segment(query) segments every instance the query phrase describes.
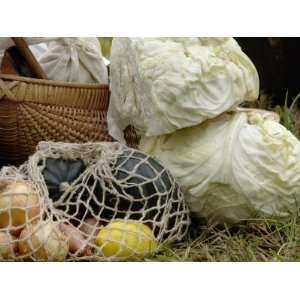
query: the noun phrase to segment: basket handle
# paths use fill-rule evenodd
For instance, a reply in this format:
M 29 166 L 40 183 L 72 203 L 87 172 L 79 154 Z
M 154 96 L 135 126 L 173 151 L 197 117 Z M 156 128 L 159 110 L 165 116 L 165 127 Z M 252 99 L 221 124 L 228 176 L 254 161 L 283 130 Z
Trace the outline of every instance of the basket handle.
M 15 44 L 20 53 L 24 58 L 34 76 L 38 79 L 47 79 L 47 77 L 45 73 L 29 48 L 25 39 L 21 37 L 11 37 L 11 38 Z

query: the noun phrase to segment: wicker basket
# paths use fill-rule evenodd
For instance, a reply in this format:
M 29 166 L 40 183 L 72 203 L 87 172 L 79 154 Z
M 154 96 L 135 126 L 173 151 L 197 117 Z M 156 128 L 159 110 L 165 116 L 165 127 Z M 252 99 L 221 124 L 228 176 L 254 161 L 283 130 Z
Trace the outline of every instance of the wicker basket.
M 108 85 L 91 84 L 83 84 L 53 81 L 28 78 L 11 75 L 0 74 L 0 164 L 19 164 L 26 160 L 34 150 L 38 142 L 43 140 L 68 142 L 111 141 L 112 139 L 109 135 L 107 129 L 106 117 L 109 101 L 109 89 Z M 137 137 L 133 129 L 131 128 L 126 131 L 127 142 L 129 146 L 135 147 L 137 143 Z

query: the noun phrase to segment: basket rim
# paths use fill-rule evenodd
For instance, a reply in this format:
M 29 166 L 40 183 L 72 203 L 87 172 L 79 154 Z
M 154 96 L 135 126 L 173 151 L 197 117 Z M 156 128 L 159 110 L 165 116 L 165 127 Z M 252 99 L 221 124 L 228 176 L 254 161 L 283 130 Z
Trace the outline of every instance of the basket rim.
M 37 84 L 42 85 L 49 85 L 63 87 L 75 87 L 80 88 L 99 89 L 109 89 L 109 84 L 88 83 L 73 82 L 59 81 L 52 80 L 38 79 L 29 77 L 25 77 L 7 74 L 0 73 L 0 79 L 8 80 L 21 81 L 21 82 Z

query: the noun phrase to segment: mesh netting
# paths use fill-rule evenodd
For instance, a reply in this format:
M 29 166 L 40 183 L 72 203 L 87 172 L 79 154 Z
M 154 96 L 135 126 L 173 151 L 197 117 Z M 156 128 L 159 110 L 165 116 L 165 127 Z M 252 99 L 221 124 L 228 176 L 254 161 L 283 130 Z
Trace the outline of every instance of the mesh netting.
M 2 254 L 2 258 L 44 260 L 118 260 L 142 257 L 150 255 L 158 250 L 161 245 L 182 239 L 186 233 L 190 222 L 188 209 L 184 201 L 183 195 L 171 174 L 156 160 L 140 152 L 117 143 L 101 143 L 73 144 L 42 142 L 38 147 L 36 152 L 19 170 L 12 168 L 4 168 L 0 174 L 3 178 L 26 182 L 32 188 L 27 196 L 27 202 L 39 205 L 38 216 L 34 222 L 27 216 L 17 235 L 12 233 L 9 224 L 4 232 L 7 236 L 3 237 L 9 250 L 13 255 Z M 2 246 L 0 236 L 0 252 Z M 13 193 L 10 197 L 16 197 Z

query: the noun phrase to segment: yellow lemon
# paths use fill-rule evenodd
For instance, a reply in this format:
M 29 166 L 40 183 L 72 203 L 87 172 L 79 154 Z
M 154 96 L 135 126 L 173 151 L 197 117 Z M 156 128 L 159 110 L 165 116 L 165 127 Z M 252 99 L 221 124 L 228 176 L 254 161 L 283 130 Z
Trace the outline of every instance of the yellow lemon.
M 109 257 L 124 258 L 136 255 L 139 256 L 145 256 L 150 254 L 154 252 L 157 248 L 157 243 L 154 236 L 152 231 L 149 227 L 144 224 L 137 221 L 131 220 L 114 220 L 105 227 L 100 230 L 97 236 L 96 240 L 96 244 L 100 247 L 104 256 Z

